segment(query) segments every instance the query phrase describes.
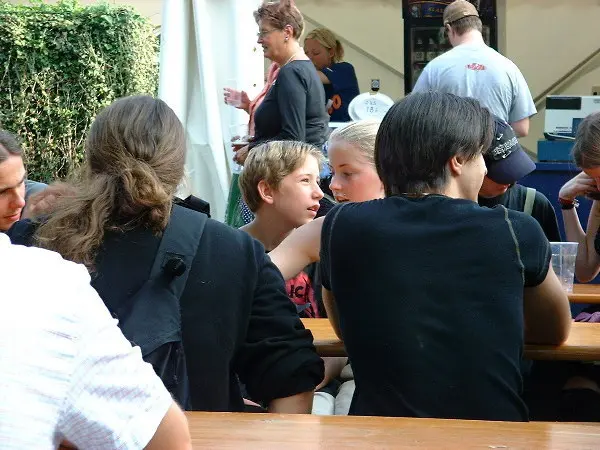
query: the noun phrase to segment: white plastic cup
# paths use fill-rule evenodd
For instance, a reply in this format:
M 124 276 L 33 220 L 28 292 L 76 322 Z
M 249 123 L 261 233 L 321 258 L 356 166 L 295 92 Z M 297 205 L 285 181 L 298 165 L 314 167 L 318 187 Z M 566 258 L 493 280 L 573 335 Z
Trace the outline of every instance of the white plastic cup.
M 552 266 L 562 285 L 566 292 L 573 292 L 573 287 L 576 257 L 577 255 L 578 243 L 574 242 L 551 242 L 552 258 Z

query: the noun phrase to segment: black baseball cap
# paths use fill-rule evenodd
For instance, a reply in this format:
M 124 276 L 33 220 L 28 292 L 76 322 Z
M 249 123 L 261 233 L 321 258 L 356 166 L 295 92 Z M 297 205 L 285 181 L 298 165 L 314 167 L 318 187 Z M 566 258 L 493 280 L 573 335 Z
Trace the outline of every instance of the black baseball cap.
M 514 183 L 535 170 L 535 164 L 527 154 L 519 143 L 515 133 L 511 126 L 500 118 L 495 116 L 494 118 L 495 126 L 494 136 L 491 147 L 484 155 L 487 169 L 487 176 L 496 183 L 509 185 Z

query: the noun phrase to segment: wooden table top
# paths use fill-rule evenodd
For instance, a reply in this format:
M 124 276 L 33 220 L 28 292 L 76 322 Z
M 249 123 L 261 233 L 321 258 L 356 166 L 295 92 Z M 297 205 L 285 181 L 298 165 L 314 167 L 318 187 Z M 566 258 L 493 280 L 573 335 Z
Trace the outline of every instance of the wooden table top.
M 207 448 L 252 449 L 345 449 L 384 448 L 479 449 L 591 449 L 600 447 L 600 425 L 590 424 L 545 423 L 539 422 L 519 423 L 404 418 L 300 415 L 188 412 L 187 414 L 194 449 Z
M 600 303 L 600 285 L 596 284 L 574 284 L 573 288 L 573 292 L 568 294 L 569 300 L 573 303 L 584 303 L 589 304 Z
M 524 350 L 525 358 L 536 360 L 560 360 L 583 361 L 600 361 L 600 324 L 592 323 L 573 323 L 569 337 L 562 346 L 532 345 L 526 344 Z M 347 356 L 343 343 L 335 334 L 328 319 L 301 319 L 307 329 L 311 330 L 314 338 L 314 344 L 320 356 Z

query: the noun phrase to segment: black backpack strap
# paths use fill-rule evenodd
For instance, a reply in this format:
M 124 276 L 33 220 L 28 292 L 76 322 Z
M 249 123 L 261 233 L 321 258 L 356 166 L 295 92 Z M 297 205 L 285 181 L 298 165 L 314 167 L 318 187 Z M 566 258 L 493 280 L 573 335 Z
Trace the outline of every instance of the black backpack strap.
M 185 287 L 190 270 L 200 242 L 207 219 L 206 215 L 178 205 L 174 205 L 169 223 L 163 234 L 150 276 L 151 280 L 164 274 L 171 278 L 170 291 L 179 299 Z
M 169 222 L 163 234 L 148 280 L 129 302 L 130 308 L 125 317 L 119 317 L 122 332 L 131 342 L 140 347 L 142 355 L 146 355 L 165 343 L 181 339 L 181 318 L 179 301 L 185 287 L 203 232 L 207 219 L 206 215 L 174 204 Z

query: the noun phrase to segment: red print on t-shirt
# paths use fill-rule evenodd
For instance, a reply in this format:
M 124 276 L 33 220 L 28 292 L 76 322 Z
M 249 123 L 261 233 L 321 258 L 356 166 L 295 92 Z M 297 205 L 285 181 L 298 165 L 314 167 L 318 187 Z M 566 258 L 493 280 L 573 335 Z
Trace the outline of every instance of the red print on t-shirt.
M 312 283 L 308 275 L 304 272 L 300 272 L 296 277 L 287 281 L 286 284 L 288 295 L 295 304 L 300 307 L 302 311 L 301 316 L 312 318 L 318 318 L 319 316 L 318 306 L 317 306 Z
M 481 71 L 486 70 L 486 67 L 484 65 L 477 63 L 471 63 L 466 66 L 467 69 L 477 71 Z

